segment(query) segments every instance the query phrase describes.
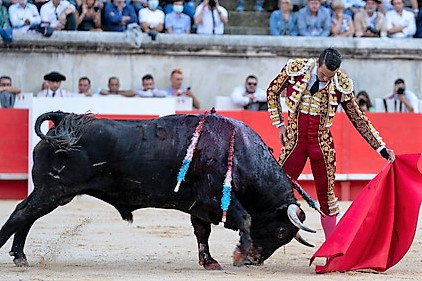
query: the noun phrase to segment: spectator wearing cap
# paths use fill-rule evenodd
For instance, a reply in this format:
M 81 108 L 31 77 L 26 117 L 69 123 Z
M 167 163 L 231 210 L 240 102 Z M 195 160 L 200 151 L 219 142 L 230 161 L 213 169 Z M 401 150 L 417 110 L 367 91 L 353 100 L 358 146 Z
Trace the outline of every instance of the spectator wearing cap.
M 39 92 L 36 96 L 39 97 L 68 97 L 73 96 L 72 94 L 61 88 L 62 81 L 66 81 L 66 77 L 60 73 L 55 71 L 49 73 L 44 76 L 44 80 L 47 81 L 47 88 Z
M 15 100 L 17 94 L 21 93 L 21 89 L 14 87 L 12 87 L 12 81 L 11 77 L 5 75 L 0 77 L 0 99 L 1 107 L 6 108 L 11 108 L 14 106 Z
M 378 6 L 383 2 L 380 0 L 365 0 L 366 3 L 363 9 L 362 9 L 356 14 L 354 19 L 355 31 L 355 37 L 386 37 L 385 19 L 384 14 L 378 11 Z
M 391 0 L 392 6 L 393 4 L 394 9 L 386 13 L 386 27 L 388 36 L 392 38 L 411 38 L 416 32 L 416 24 L 415 17 L 414 13 L 408 11 L 404 9 L 405 0 Z
M 189 34 L 191 29 L 191 20 L 189 16 L 183 13 L 183 1 L 175 1 L 173 4 L 173 11 L 165 16 L 165 23 L 166 31 L 167 33 L 180 34 Z
M 109 31 L 122 32 L 126 30 L 128 25 L 137 22 L 137 17 L 134 9 L 132 5 L 125 5 L 125 0 L 115 0 L 112 2 L 106 2 L 104 9 L 104 20 L 103 31 Z
M 292 12 L 292 8 L 293 8 L 291 0 L 279 0 L 279 10 L 276 10 L 271 14 L 269 23 L 270 27 L 271 34 L 277 36 L 279 35 L 298 36 L 297 17 L 296 13 Z
M 75 15 L 75 7 L 66 0 L 51 0 L 42 6 L 40 12 L 41 20 L 42 24 L 47 25 L 55 30 L 76 30 L 77 25 Z
M 299 10 L 298 15 L 298 30 L 300 36 L 316 36 L 327 37 L 330 35 L 331 23 L 331 18 L 330 11 L 326 8 L 321 6 L 320 0 L 308 0 L 308 5 Z
M 9 7 L 9 15 L 11 24 L 14 29 L 18 29 L 22 31 L 27 31 L 33 26 L 41 24 L 41 18 L 36 6 L 32 4 L 27 2 L 27 0 L 20 0 L 14 4 Z
M 344 13 L 344 5 L 342 1 L 343 0 L 334 0 L 332 3 L 332 9 L 334 12 L 331 23 L 331 36 L 336 37 L 352 37 L 354 34 L 354 27 L 352 17 L 349 15 Z
M 199 109 L 200 105 L 199 101 L 194 94 L 190 87 L 185 88 L 184 86 L 183 88 L 183 79 L 184 79 L 182 70 L 178 69 L 174 69 L 171 73 L 170 77 L 170 81 L 171 85 L 166 89 L 164 90 L 166 91 L 168 96 L 187 96 L 192 98 L 192 104 L 194 108 Z

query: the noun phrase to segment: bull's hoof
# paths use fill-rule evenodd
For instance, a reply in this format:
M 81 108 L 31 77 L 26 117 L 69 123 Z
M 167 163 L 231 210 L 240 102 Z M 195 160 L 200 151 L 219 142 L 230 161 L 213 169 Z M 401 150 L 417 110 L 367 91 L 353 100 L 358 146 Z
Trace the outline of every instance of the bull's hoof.
M 233 254 L 233 265 L 238 267 L 246 265 L 245 264 L 245 257 L 239 250 L 235 250 Z
M 12 251 L 10 251 L 9 254 L 10 256 L 14 256 L 13 263 L 18 267 L 27 267 L 29 266 L 29 262 L 28 264 L 27 259 L 24 253 L 20 254 L 18 254 Z
M 209 262 L 203 265 L 206 270 L 223 270 L 223 269 L 220 264 L 216 261 L 215 260 L 210 262 Z

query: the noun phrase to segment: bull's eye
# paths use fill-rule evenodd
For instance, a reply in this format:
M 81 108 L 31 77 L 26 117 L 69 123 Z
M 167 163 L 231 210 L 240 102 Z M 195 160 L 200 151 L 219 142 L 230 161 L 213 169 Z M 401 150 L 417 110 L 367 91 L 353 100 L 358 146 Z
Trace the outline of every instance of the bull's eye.
M 278 238 L 281 239 L 285 237 L 287 230 L 285 228 L 281 227 L 279 230 L 278 234 Z

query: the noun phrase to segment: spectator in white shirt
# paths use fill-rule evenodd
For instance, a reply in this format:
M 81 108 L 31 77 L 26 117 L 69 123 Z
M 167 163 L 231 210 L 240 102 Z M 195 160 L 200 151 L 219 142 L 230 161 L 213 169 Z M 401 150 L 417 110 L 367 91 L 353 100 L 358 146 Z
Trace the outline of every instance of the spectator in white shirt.
M 412 92 L 406 89 L 405 81 L 401 78 L 398 78 L 394 83 L 393 91 L 383 98 L 386 100 L 394 100 L 394 108 L 385 108 L 389 112 L 406 112 L 417 113 L 419 112 L 418 107 L 418 99 L 416 95 Z
M 196 9 L 194 17 L 194 21 L 197 26 L 197 34 L 215 34 L 219 35 L 224 33 L 224 24 L 228 24 L 228 14 L 227 10 L 223 7 L 219 5 L 218 0 L 204 0 Z
M 386 26 L 389 37 L 394 38 L 411 38 L 416 32 L 416 28 L 415 15 L 411 12 L 404 9 L 405 0 L 392 0 L 391 2 L 395 10 L 388 11 L 386 14 Z
M 255 75 L 249 75 L 246 79 L 244 86 L 240 86 L 235 88 L 231 94 L 231 99 L 234 104 L 241 106 L 245 109 L 254 111 L 263 110 L 267 110 L 267 105 L 266 92 L 263 90 L 257 87 L 258 81 Z
M 52 0 L 42 6 L 40 12 L 41 20 L 42 24 L 48 24 L 52 28 L 56 30 L 76 30 L 77 25 L 75 15 L 75 7 L 66 0 Z
M 152 75 L 151 74 L 147 74 L 142 77 L 142 88 L 138 88 L 135 92 L 136 95 L 142 97 L 165 97 L 167 96 L 167 92 L 163 90 L 161 90 L 155 87 L 154 79 Z
M 32 3 L 27 3 L 27 0 L 19 0 L 18 3 L 14 4 L 9 7 L 9 16 L 11 24 L 14 29 L 18 29 L 22 31 L 27 31 L 31 27 L 40 24 L 41 20 L 40 15 L 35 5 L 31 4 Z
M 146 32 L 162 32 L 164 28 L 164 25 L 165 15 L 163 11 L 157 9 L 159 2 L 158 0 L 148 0 L 148 7 L 140 10 L 139 13 L 139 22 L 143 31 Z

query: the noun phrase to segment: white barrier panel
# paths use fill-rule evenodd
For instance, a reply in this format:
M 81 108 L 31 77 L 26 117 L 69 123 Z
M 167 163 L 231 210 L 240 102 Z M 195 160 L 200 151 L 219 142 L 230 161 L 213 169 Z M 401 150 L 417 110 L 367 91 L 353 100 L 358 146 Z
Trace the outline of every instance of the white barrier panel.
M 232 102 L 230 96 L 216 96 L 215 103 L 215 109 L 219 111 L 223 111 L 225 110 L 232 111 L 236 111 L 243 110 L 243 107 L 236 104 Z M 283 112 L 288 112 L 288 110 L 285 104 L 285 97 L 280 97 L 280 102 L 282 109 Z
M 33 163 L 32 154 L 33 149 L 40 139 L 35 133 L 34 126 L 37 117 L 44 113 L 59 110 L 65 112 L 69 112 L 81 114 L 87 113 L 100 114 L 123 115 L 155 115 L 162 116 L 175 114 L 177 101 L 176 98 L 129 98 L 117 96 L 83 97 L 65 97 L 61 98 L 39 97 L 32 97 L 32 94 L 25 94 L 22 98 L 17 100 L 16 105 L 17 108 L 29 108 L 29 116 L 28 125 L 29 129 L 28 152 L 28 195 L 33 191 L 33 185 L 31 172 Z M 44 122 L 41 129 L 45 134 L 48 130 L 48 122 Z M 185 109 L 187 101 L 184 100 L 183 104 Z M 191 103 L 190 108 L 193 108 Z

